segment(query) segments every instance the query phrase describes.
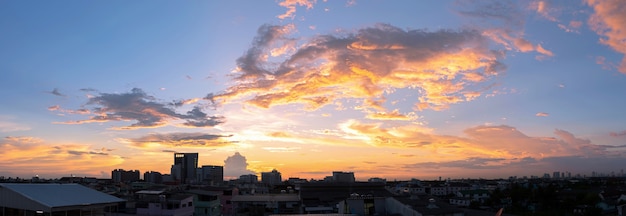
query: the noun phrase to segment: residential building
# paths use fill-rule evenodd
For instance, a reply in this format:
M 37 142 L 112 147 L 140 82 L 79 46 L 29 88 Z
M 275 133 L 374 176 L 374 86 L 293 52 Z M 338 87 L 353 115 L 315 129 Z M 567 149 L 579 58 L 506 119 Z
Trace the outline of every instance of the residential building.
M 355 182 L 355 177 L 353 172 L 347 172 L 337 171 L 333 171 L 332 174 L 332 178 L 334 182 Z
M 163 182 L 163 175 L 159 172 L 151 171 L 149 172 L 145 172 L 144 175 L 144 181 L 146 182 L 155 183 L 159 184 Z
M 224 181 L 224 170 L 223 166 L 207 165 L 203 165 L 202 167 L 198 169 L 199 171 L 198 175 L 199 173 L 198 180 L 201 182 L 206 183 L 210 185 L 216 185 L 214 186 L 222 185 Z
M 128 171 L 121 169 L 116 169 L 112 171 L 112 178 L 113 182 L 119 183 L 120 182 L 130 182 L 139 181 L 140 179 L 140 174 L 139 170 L 128 170 Z
M 296 194 L 259 194 L 255 195 L 241 195 L 232 197 L 232 201 L 234 209 L 235 215 L 267 215 L 272 213 L 275 214 L 300 214 L 300 197 Z
M 281 173 L 279 172 L 275 169 L 274 169 L 270 172 L 262 172 L 261 175 L 261 179 L 262 183 L 269 185 L 277 185 L 282 184 L 282 180 Z
M 239 178 L 239 182 L 242 183 L 257 183 L 258 181 L 258 176 L 257 176 L 253 174 L 249 174 L 245 175 L 241 175 Z
M 187 216 L 194 215 L 194 195 L 183 193 L 167 193 L 162 190 L 155 191 L 151 190 L 143 190 L 135 193 L 138 197 L 136 201 L 136 215 L 143 216 Z

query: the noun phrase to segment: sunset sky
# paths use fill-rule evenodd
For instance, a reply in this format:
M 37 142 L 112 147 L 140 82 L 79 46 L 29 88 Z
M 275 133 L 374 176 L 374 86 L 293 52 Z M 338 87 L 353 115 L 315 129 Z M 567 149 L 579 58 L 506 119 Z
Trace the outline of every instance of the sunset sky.
M 0 176 L 57 178 L 70 175 L 109 178 L 113 169 L 170 172 L 174 152 L 199 152 L 199 165 L 225 165 L 226 178 L 278 169 L 283 176 L 320 179 L 334 171 L 353 171 L 358 181 L 374 177 L 393 179 L 476 178 L 541 175 L 557 171 L 590 176 L 592 171 L 621 173 L 626 166 L 626 4 L 622 0 L 451 1 L 309 0 L 233 1 L 0 1 Z

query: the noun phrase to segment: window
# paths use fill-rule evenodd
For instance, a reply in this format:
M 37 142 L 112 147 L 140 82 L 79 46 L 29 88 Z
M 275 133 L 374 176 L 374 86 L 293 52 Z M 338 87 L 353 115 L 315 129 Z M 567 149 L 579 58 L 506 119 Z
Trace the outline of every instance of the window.
M 188 202 L 188 206 L 193 206 L 193 203 L 192 202 Z

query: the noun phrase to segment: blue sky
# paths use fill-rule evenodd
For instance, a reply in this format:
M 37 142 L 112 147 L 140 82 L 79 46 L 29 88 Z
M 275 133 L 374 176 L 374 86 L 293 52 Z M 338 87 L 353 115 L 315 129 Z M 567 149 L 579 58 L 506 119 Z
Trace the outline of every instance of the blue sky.
M 539 176 L 556 171 L 587 175 L 594 171 L 609 173 L 623 170 L 626 141 L 626 101 L 619 98 L 626 90 L 626 12 L 626 4 L 616 0 L 554 1 L 329 1 L 288 0 L 284 1 L 205 1 L 193 2 L 141 1 L 78 2 L 72 1 L 38 2 L 8 1 L 0 2 L 0 87 L 0 100 L 5 101 L 0 108 L 0 175 L 58 177 L 73 174 L 106 177 L 116 168 L 169 173 L 173 152 L 199 152 L 201 165 L 225 165 L 228 178 L 247 172 L 280 171 L 286 176 L 320 178 L 337 170 L 355 172 L 359 179 L 374 177 L 401 178 Z M 240 152 L 240 163 L 229 166 L 224 160 Z

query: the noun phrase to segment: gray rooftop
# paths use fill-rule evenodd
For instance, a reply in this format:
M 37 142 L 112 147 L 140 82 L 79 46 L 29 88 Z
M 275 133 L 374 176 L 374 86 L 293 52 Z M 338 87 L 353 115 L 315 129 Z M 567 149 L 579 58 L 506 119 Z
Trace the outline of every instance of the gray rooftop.
M 70 206 L 85 205 L 100 204 L 122 202 L 126 200 L 118 198 L 78 184 L 22 184 L 0 183 L 0 187 L 4 188 L 19 194 L 26 198 L 45 206 L 52 208 L 59 207 Z

